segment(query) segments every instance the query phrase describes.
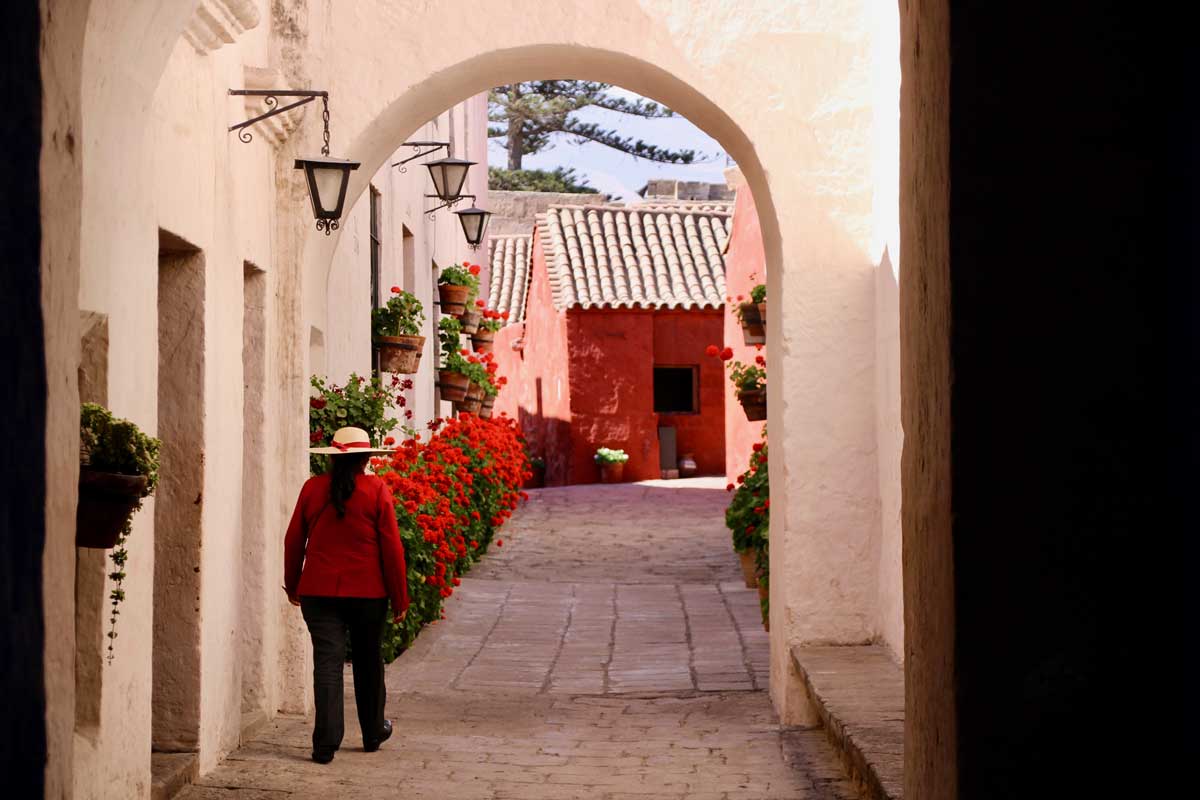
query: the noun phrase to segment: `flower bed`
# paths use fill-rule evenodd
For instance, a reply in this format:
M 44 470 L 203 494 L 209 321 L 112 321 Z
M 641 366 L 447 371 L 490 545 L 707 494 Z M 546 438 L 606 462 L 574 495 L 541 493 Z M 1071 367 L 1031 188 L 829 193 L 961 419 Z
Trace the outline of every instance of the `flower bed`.
M 466 414 L 456 419 L 435 420 L 428 424 L 432 434 L 428 443 L 416 438 L 405 440 L 394 453 L 371 460 L 374 471 L 391 488 L 407 561 L 410 605 L 406 618 L 398 624 L 390 623 L 384 637 L 384 659 L 390 662 L 410 645 L 425 625 L 442 618 L 442 605 L 460 582 L 460 578 L 487 549 L 498 530 L 527 495 L 520 489 L 531 473 L 524 440 L 514 419 L 503 416 L 489 420 Z

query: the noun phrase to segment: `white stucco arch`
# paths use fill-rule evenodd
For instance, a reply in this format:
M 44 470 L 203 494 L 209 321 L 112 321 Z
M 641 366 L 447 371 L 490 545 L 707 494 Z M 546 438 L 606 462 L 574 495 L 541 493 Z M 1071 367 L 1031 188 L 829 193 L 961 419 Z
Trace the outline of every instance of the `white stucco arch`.
M 872 148 L 880 100 L 874 57 L 879 39 L 900 36 L 864 23 L 874 9 L 893 0 L 851 0 L 798 7 L 769 0 L 719 0 L 699 10 L 691 0 L 508 0 L 485 3 L 264 2 L 257 3 L 264 16 L 246 63 L 278 69 L 293 87 L 328 89 L 331 98 L 333 154 L 363 161 L 351 187 L 351 199 L 363 193 L 371 174 L 409 133 L 455 102 L 497 84 L 532 78 L 589 78 L 617 84 L 663 102 L 714 136 L 738 162 L 757 200 L 769 268 L 769 293 L 775 316 L 769 335 L 773 505 L 772 570 L 772 693 L 785 721 L 796 721 L 786 646 L 803 641 L 852 642 L 875 637 L 879 504 L 874 393 L 874 274 L 881 231 L 889 235 L 894 218 L 879 214 L 879 198 L 895 198 L 895 177 L 881 176 Z M 113 398 L 113 409 L 140 422 L 154 418 L 155 333 L 139 309 L 154 305 L 144 283 L 132 287 L 112 276 L 153 273 L 156 262 L 153 171 L 143 151 L 157 88 L 199 0 L 42 0 L 46 30 L 43 177 L 43 304 L 49 381 L 47 545 L 44 571 L 47 626 L 72 628 L 73 501 L 77 452 L 78 307 L 82 299 L 102 297 L 117 320 L 114 351 L 136 376 Z M 317 150 L 320 122 L 312 113 L 276 154 L 268 225 L 254 216 L 241 223 L 269 229 L 279 332 L 271 356 L 281 382 L 268 455 L 280 464 L 279 486 L 289 488 L 303 474 L 308 327 L 323 325 L 325 280 L 336 240 L 314 231 L 305 193 L 290 158 Z M 68 702 L 48 714 L 52 784 L 68 783 L 72 733 Z M 67 637 L 47 644 L 47 691 L 70 697 L 71 641 Z M 214 118 L 197 120 L 214 142 L 242 108 L 236 101 L 222 107 L 215 94 L 205 100 Z M 130 686 L 134 716 L 148 716 L 148 699 L 133 690 L 140 662 L 130 660 L 108 679 Z M 206 733 L 205 763 L 222 752 L 232 728 Z M 183 232 L 204 248 L 222 219 Z M 115 765 L 122 781 L 142 767 Z

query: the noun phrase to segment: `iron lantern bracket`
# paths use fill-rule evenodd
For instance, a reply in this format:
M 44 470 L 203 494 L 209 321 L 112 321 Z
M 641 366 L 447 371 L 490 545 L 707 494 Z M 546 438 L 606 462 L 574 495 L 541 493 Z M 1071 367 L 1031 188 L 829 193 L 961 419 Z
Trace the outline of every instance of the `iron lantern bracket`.
M 229 132 L 238 131 L 238 139 L 244 143 L 250 143 L 254 137 L 245 129 L 259 122 L 304 105 L 320 97 L 325 105 L 325 123 L 327 132 L 328 120 L 328 92 L 319 90 L 284 90 L 268 89 L 262 90 L 230 89 L 228 93 L 232 96 L 240 96 L 263 97 L 267 111 L 248 120 L 230 127 Z M 301 98 L 294 102 L 279 107 L 279 100 L 279 98 Z M 328 133 L 324 135 L 328 142 Z
M 400 173 L 407 173 L 406 164 L 416 159 L 435 153 L 441 149 L 446 149 L 446 156 L 450 156 L 451 142 L 431 141 L 410 141 L 402 143 L 402 146 L 409 146 L 419 151 L 409 157 L 393 163 L 392 167 L 400 167 Z M 421 152 L 422 147 L 431 148 Z
M 462 194 L 453 199 L 425 212 L 431 220 L 435 212 L 444 208 L 451 207 L 458 204 L 463 198 L 470 198 L 473 202 L 478 198 L 473 194 Z M 433 194 L 426 194 L 425 198 L 432 198 L 441 199 L 439 195 Z

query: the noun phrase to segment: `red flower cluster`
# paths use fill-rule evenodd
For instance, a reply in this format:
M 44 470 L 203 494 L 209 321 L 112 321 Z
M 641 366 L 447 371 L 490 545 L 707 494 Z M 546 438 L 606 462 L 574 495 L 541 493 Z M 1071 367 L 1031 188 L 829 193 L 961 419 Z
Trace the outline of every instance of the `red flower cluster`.
M 485 552 L 496 530 L 513 514 L 524 494 L 519 490 L 530 474 L 523 438 L 514 420 L 503 415 L 489 420 L 466 414 L 456 419 L 433 420 L 428 426 L 433 433 L 428 443 L 410 438 L 391 454 L 373 460 L 374 472 L 384 480 L 393 494 L 409 570 L 410 612 L 404 621 L 391 629 L 385 639 L 385 657 L 389 660 L 410 644 L 423 625 L 441 617 L 441 602 L 452 594 L 459 577 Z
M 481 270 L 481 266 L 477 264 L 468 264 L 464 260 L 464 266 L 466 266 L 471 275 L 479 276 Z

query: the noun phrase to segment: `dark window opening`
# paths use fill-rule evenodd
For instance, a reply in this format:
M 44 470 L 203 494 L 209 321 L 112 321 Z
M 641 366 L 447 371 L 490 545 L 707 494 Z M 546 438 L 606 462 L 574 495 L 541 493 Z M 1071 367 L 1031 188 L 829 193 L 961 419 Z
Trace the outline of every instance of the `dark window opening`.
M 381 195 L 375 187 L 371 185 L 370 190 L 369 224 L 370 228 L 370 276 L 371 308 L 382 306 L 381 295 L 381 269 L 382 255 L 380 213 Z M 379 354 L 377 350 L 372 350 L 372 371 L 376 377 L 381 377 Z
M 699 412 L 698 393 L 698 366 L 687 366 L 677 367 L 654 367 L 654 412 L 659 413 L 695 413 Z

